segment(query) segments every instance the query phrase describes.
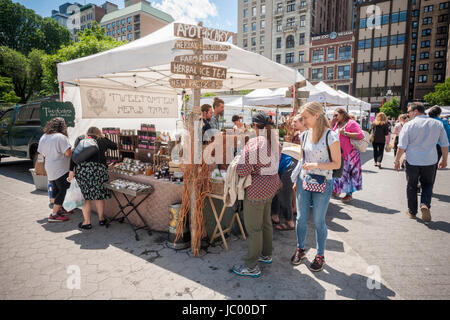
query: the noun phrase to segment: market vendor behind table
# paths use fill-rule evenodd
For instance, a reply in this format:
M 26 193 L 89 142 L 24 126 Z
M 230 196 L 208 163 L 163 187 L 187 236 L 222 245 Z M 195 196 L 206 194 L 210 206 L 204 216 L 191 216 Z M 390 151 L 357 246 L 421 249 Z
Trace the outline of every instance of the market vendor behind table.
M 105 154 L 108 149 L 117 150 L 118 148 L 117 144 L 108 139 L 102 134 L 101 130 L 95 127 L 90 127 L 85 136 L 79 136 L 75 142 L 75 149 L 82 139 L 88 138 L 96 140 L 99 149 L 98 153 L 78 164 L 71 161 L 70 166 L 69 181 L 75 177 L 80 187 L 86 202 L 82 209 L 83 213 L 84 221 L 79 224 L 79 228 L 84 229 L 88 229 L 92 228 L 91 221 L 91 201 L 95 201 L 96 206 L 99 219 L 99 224 L 103 226 L 106 222 L 104 215 L 105 200 L 111 198 L 111 192 L 102 185 L 109 181 Z

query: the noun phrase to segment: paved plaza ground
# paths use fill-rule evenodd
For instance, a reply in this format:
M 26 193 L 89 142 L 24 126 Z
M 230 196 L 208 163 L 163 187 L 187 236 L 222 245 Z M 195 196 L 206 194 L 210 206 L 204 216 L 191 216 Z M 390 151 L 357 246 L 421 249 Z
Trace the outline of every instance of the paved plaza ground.
M 93 230 L 80 232 L 76 226 L 82 219 L 80 210 L 71 216 L 71 221 L 64 223 L 47 223 L 49 212 L 47 193 L 35 190 L 29 170 L 32 163 L 15 159 L 4 159 L 0 165 L 0 206 L 3 218 L 0 222 L 0 299 L 319 299 L 450 299 L 450 170 L 439 170 L 432 203 L 432 221 L 426 226 L 421 219 L 411 220 L 405 216 L 406 204 L 405 173 L 393 171 L 393 153 L 385 155 L 383 170 L 373 167 L 370 148 L 363 156 L 363 191 L 355 193 L 353 202 L 346 205 L 335 199 L 331 200 L 327 217 L 328 235 L 325 270 L 314 274 L 307 267 L 315 255 L 314 226 L 310 220 L 307 246 L 314 249 L 309 250 L 306 264 L 295 267 L 288 262 L 296 247 L 296 231 L 274 231 L 274 264 L 261 266 L 263 274 L 260 279 L 242 278 L 230 272 L 233 265 L 242 262 L 246 254 L 246 242 L 237 236 L 229 238 L 230 252 L 221 246 L 211 247 L 198 258 L 193 258 L 189 250 L 174 251 L 166 246 L 167 234 L 155 232 L 150 236 L 144 231 L 140 231 L 141 241 L 136 241 L 128 225 L 115 223 L 108 229 L 98 226 L 97 217 L 93 216 Z M 379 277 L 381 283 L 377 286 L 374 277 Z

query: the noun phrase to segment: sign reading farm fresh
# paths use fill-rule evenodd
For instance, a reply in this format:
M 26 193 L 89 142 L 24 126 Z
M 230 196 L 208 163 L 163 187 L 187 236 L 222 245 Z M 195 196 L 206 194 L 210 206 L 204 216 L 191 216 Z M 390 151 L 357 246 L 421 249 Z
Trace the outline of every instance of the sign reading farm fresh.
M 75 111 L 72 102 L 63 102 L 49 101 L 41 103 L 40 112 L 39 117 L 40 115 L 41 126 L 44 128 L 48 121 L 56 117 L 63 117 L 68 127 L 75 127 L 74 119 L 75 121 Z
M 177 96 L 169 94 L 161 94 L 130 91 L 114 89 L 115 90 L 100 88 L 88 87 L 80 86 L 82 109 L 82 118 L 174 118 L 178 118 L 178 111 Z
M 195 39 L 207 39 L 220 42 L 225 42 L 229 40 L 229 38 L 235 33 L 216 29 L 207 28 L 205 27 L 192 25 L 179 23 L 174 23 L 174 35 L 178 37 L 188 38 Z
M 212 53 L 214 54 L 189 55 L 184 55 L 176 56 L 174 60 L 174 61 L 184 63 L 192 63 L 213 62 L 217 62 L 226 60 L 227 56 L 226 54 Z
M 220 79 L 226 79 L 227 69 L 225 68 L 210 66 L 205 65 L 191 64 L 175 62 L 171 62 L 171 72 L 175 74 L 194 75 L 205 77 L 215 78 Z

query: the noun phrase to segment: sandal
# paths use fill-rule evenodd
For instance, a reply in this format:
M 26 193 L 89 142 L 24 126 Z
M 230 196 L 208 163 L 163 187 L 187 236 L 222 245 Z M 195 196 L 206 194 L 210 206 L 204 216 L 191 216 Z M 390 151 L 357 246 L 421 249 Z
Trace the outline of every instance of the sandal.
M 280 231 L 284 231 L 295 230 L 295 227 L 292 227 L 287 224 L 288 223 L 282 223 L 284 224 L 276 225 L 275 228 L 276 229 Z
M 278 216 L 272 215 L 272 223 L 276 225 L 280 224 L 280 221 Z M 273 216 L 274 217 L 277 217 L 278 220 L 274 220 Z
M 101 226 L 105 226 L 107 222 L 107 220 L 105 219 L 103 220 L 99 220 L 99 225 Z
M 88 224 L 84 225 L 81 221 L 78 226 L 79 229 L 85 229 L 87 230 L 92 229 L 92 225 L 90 224 Z

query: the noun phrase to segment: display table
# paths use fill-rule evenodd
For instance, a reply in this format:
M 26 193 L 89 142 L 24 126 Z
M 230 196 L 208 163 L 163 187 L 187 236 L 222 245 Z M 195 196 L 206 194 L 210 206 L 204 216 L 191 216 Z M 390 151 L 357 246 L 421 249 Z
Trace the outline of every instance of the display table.
M 139 175 L 131 176 L 123 175 L 113 172 L 109 172 L 110 180 L 122 179 L 145 184 L 153 185 L 154 191 L 139 207 L 139 211 L 147 223 L 151 230 L 158 231 L 168 232 L 169 224 L 169 206 L 176 203 L 181 203 L 183 189 L 183 185 L 177 184 L 167 181 L 159 180 L 151 176 Z M 113 218 L 113 215 L 120 211 L 119 205 L 117 203 L 113 198 L 106 201 L 104 212 L 107 218 Z M 143 227 L 144 225 L 137 215 L 131 214 L 128 218 L 133 225 L 139 227 Z M 126 199 L 121 194 L 117 194 L 118 198 L 122 201 L 126 203 Z M 138 203 L 144 196 L 140 196 L 135 199 Z M 93 202 L 93 210 L 96 211 L 95 205 Z

